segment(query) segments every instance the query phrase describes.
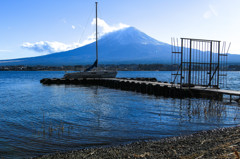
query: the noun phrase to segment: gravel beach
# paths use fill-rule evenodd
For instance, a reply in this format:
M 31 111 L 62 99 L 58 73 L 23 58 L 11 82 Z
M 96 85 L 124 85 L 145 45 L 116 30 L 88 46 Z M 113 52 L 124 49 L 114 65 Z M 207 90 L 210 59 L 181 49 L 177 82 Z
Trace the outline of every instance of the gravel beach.
M 240 127 L 230 127 L 232 128 L 213 129 L 215 130 L 204 131 L 185 136 L 166 138 L 157 141 L 137 142 L 129 144 L 112 147 L 104 147 L 85 149 L 64 153 L 58 153 L 46 155 L 36 158 L 41 159 L 67 159 L 88 158 L 92 159 L 99 158 L 113 159 L 114 158 L 173 158 L 180 158 L 189 159 L 196 158 L 194 159 L 207 158 L 239 158 L 240 154 Z

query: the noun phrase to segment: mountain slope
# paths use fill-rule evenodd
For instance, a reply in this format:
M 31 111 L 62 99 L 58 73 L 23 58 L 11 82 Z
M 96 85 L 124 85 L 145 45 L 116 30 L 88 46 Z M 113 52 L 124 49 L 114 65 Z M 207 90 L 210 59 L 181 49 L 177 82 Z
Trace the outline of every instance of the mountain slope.
M 99 55 L 99 64 L 114 64 L 137 63 L 157 63 L 155 62 L 164 63 L 169 63 L 171 55 L 170 45 L 165 43 L 160 42 L 141 32 L 133 27 L 129 27 L 118 31 L 109 33 L 104 36 L 98 41 Z M 95 42 L 85 46 L 72 50 L 42 56 L 27 58 L 0 61 L 0 65 L 62 65 L 71 65 L 90 64 L 95 61 Z
M 109 33 L 104 36 L 98 41 L 99 55 L 99 63 L 102 64 L 149 64 L 153 63 L 170 64 L 171 62 L 171 45 L 157 41 L 149 36 L 133 27 L 129 27 L 124 29 Z M 52 66 L 73 65 L 77 65 L 92 64 L 95 60 L 95 42 L 85 46 L 71 50 L 42 56 L 27 58 L 0 61 L 0 65 L 43 65 Z M 240 61 L 240 55 L 229 54 L 228 59 L 228 63 L 233 63 L 238 64 Z

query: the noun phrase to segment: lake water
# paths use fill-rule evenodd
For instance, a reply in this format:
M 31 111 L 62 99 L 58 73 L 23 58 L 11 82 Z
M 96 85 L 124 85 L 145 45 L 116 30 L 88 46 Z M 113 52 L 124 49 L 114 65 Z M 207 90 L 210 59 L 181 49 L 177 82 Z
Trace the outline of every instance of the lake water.
M 142 140 L 157 139 L 165 137 L 181 135 L 193 133 L 197 131 L 225 127 L 229 127 L 238 125 L 240 121 L 240 107 L 236 103 L 230 104 L 226 101 L 221 102 L 201 99 L 177 99 L 151 96 L 138 93 L 93 86 L 53 85 L 48 87 L 39 83 L 40 79 L 45 78 L 62 77 L 64 72 L 53 71 L 31 72 L 0 72 L 0 157 L 9 158 L 26 158 L 51 153 L 58 151 L 68 151 L 87 147 L 120 144 Z M 163 72 L 119 72 L 117 77 L 155 77 L 161 81 L 170 81 L 171 77 L 169 72 Z M 228 72 L 228 89 L 240 90 L 240 72 Z

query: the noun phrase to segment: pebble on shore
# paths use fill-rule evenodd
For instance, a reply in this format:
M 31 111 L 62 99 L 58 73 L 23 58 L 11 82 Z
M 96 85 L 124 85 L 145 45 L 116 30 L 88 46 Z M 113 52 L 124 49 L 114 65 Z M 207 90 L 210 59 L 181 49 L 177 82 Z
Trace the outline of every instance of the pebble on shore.
M 79 150 L 65 153 L 58 153 L 45 155 L 37 158 L 38 159 L 67 159 L 88 158 L 92 159 L 99 158 L 111 159 L 116 158 L 180 158 L 189 159 L 196 158 L 194 159 L 207 158 L 240 158 L 240 127 L 232 127 L 230 128 L 225 128 L 203 131 L 189 135 L 185 136 L 174 137 L 162 139 L 157 141 L 137 142 L 125 145 L 118 146 L 112 147 L 104 147 L 84 149 Z

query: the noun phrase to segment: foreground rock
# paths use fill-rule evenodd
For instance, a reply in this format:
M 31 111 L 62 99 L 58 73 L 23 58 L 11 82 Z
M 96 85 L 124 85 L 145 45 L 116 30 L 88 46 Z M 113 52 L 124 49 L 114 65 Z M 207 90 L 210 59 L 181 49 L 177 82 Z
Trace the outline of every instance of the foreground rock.
M 139 142 L 121 146 L 102 148 L 83 149 L 78 151 L 74 151 L 66 153 L 59 153 L 47 155 L 38 158 L 45 159 L 63 159 L 67 158 L 71 159 L 80 158 L 107 158 L 111 159 L 116 158 L 182 158 L 186 159 L 197 158 L 239 158 L 240 154 L 240 127 L 234 127 L 232 128 L 227 128 L 205 131 L 186 136 L 168 138 L 157 141 Z

